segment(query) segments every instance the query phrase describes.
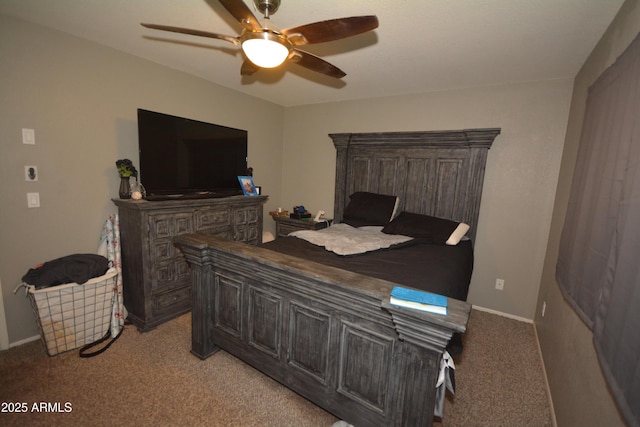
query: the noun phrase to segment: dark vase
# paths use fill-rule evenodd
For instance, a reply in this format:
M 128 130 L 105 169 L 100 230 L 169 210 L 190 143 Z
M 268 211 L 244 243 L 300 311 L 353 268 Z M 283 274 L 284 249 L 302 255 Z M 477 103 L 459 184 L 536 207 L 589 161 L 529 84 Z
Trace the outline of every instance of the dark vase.
M 129 181 L 130 177 L 121 177 L 120 185 L 119 190 L 119 197 L 122 199 L 130 199 L 131 197 L 131 190 L 130 183 Z

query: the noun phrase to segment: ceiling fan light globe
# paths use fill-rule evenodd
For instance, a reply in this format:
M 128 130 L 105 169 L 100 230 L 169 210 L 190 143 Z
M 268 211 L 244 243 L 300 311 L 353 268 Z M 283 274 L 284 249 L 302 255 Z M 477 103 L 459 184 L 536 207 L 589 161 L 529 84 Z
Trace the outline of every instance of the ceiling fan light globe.
M 252 37 L 248 38 L 242 41 L 242 50 L 250 61 L 257 66 L 263 68 L 273 68 L 279 66 L 286 60 L 289 55 L 289 48 L 276 39 L 275 41 L 270 33 L 262 33 Z

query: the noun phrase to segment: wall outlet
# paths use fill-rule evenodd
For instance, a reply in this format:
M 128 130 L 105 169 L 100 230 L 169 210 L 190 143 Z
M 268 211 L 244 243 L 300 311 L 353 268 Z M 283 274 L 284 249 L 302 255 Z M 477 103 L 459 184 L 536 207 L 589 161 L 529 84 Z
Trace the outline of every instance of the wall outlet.
M 504 281 L 505 280 L 497 278 L 499 279 L 496 279 L 495 288 L 497 290 L 503 290 L 504 288 Z

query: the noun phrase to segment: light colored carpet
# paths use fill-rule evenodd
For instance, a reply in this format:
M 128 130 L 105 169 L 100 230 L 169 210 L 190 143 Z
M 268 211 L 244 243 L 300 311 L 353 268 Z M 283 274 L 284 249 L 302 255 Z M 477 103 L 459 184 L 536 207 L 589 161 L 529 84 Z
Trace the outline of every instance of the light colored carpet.
M 130 325 L 118 341 L 104 353 L 94 358 L 80 359 L 76 350 L 52 357 L 47 356 L 42 343 L 38 341 L 0 352 L 0 401 L 6 410 L 9 403 L 27 403 L 27 413 L 0 413 L 0 425 L 59 426 L 285 426 L 330 426 L 337 421 L 335 417 L 228 354 L 222 351 L 203 361 L 190 354 L 190 315 L 183 315 L 143 335 Z M 465 347 L 462 355 L 456 358 L 456 395 L 447 399 L 443 420 L 435 426 L 551 426 L 550 410 L 532 325 L 473 309 L 468 329 L 463 339 Z M 32 409 L 41 402 L 58 411 L 42 413 Z
M 513 427 L 520 426 L 543 427 L 552 425 L 551 412 L 542 365 L 540 358 L 533 325 L 481 311 L 473 309 L 467 331 L 463 337 L 464 349 L 461 355 L 454 359 L 456 366 L 456 396 L 449 395 L 445 405 L 442 423 L 435 423 L 436 426 L 498 426 Z

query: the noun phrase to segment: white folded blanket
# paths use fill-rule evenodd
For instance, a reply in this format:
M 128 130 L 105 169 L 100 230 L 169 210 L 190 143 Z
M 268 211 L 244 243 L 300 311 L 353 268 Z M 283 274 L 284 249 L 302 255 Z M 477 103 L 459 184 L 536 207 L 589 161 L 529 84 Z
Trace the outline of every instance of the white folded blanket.
M 321 230 L 301 230 L 290 233 L 289 236 L 293 236 L 307 241 L 315 245 L 324 247 L 325 249 L 340 255 L 348 255 L 359 254 L 386 248 L 412 240 L 412 237 L 382 233 L 382 227 L 377 227 L 369 226 L 356 228 L 346 224 L 340 223 Z

